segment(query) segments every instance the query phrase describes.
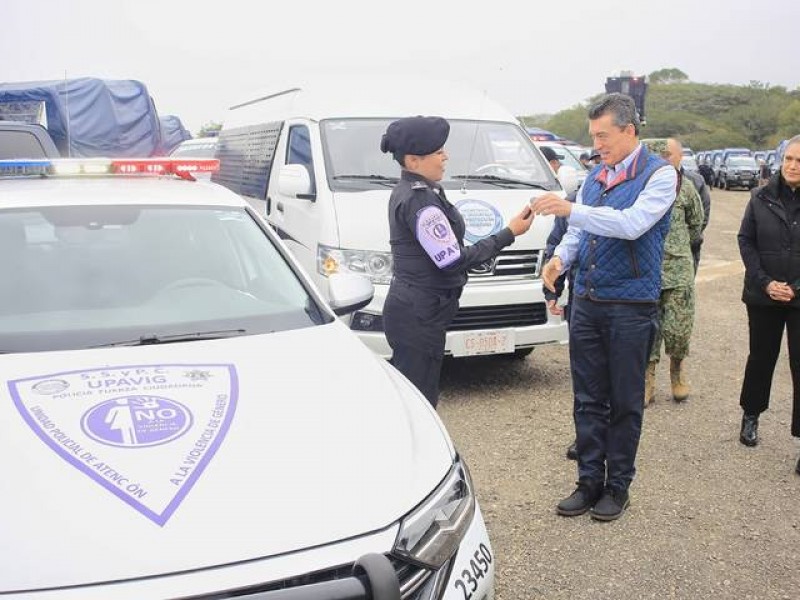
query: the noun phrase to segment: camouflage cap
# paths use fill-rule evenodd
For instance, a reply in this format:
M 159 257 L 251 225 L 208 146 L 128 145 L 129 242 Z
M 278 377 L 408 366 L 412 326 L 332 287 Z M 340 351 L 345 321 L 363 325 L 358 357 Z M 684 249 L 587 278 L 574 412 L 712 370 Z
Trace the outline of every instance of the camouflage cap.
M 641 140 L 642 143 L 648 151 L 650 153 L 659 156 L 666 154 L 667 150 L 667 138 L 646 138 Z

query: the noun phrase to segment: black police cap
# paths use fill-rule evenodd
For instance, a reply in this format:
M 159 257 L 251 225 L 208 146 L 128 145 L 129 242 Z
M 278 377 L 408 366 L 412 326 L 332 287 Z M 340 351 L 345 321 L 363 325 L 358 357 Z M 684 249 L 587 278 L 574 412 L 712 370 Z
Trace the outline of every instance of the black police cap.
M 400 156 L 409 154 L 421 156 L 431 154 L 443 147 L 449 134 L 450 125 L 444 118 L 436 117 L 415 116 L 400 119 L 390 123 L 381 140 L 381 152 L 390 152 L 396 156 Z

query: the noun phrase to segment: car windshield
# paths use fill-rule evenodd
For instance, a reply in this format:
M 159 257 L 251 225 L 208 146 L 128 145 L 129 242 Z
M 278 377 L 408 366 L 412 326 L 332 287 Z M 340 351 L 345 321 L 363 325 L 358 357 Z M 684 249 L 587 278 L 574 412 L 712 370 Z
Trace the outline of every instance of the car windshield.
M 684 156 L 681 160 L 682 166 L 686 169 L 693 170 L 697 170 L 698 166 L 697 162 L 694 157 L 688 156 Z
M 536 151 L 531 141 L 521 128 L 511 123 L 449 120 L 451 128 L 445 147 L 448 157 L 444 179 L 441 183 L 446 190 L 460 188 L 466 184 L 472 188 L 492 188 L 501 187 L 521 189 L 541 188 L 548 189 L 559 189 L 559 185 L 546 164 Z M 391 155 L 379 152 L 381 138 L 392 119 L 338 119 L 321 121 L 322 138 L 329 175 L 329 185 L 333 191 L 358 191 L 391 186 L 400 176 L 400 167 Z
M 754 157 L 740 156 L 729 157 L 728 162 L 730 166 L 752 168 L 757 168 Z
M 578 158 L 565 146 L 558 144 L 547 144 L 543 143 L 539 146 L 547 146 L 551 148 L 555 151 L 557 157 L 561 163 L 561 164 L 575 168 L 579 172 L 585 171 L 585 168 Z
M 83 348 L 98 346 L 255 334 L 313 326 L 331 319 L 311 298 L 282 255 L 253 217 L 244 209 L 203 207 L 94 205 L 50 207 L 0 211 L 0 271 L 0 353 Z

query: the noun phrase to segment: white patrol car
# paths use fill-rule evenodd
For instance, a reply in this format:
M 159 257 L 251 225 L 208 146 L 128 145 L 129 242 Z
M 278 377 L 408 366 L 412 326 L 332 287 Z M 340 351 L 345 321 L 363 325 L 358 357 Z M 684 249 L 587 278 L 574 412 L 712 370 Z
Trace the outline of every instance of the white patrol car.
M 0 597 L 11 600 L 120 600 L 240 598 L 245 600 L 342 599 L 480 600 L 493 598 L 494 557 L 469 475 L 435 412 L 408 381 L 361 342 L 335 315 L 358 309 L 372 299 L 372 284 L 353 274 L 331 277 L 331 303 L 327 304 L 263 221 L 243 199 L 219 185 L 193 180 L 192 174 L 217 167 L 216 159 L 0 161 L 0 379 L 0 471 L 3 483 L 0 498 Z

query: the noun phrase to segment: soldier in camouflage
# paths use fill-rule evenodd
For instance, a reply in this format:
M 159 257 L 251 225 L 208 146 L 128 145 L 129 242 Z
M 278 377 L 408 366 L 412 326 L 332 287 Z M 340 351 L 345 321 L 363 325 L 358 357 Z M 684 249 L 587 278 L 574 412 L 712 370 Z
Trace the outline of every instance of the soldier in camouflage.
M 670 374 L 672 393 L 675 401 L 680 402 L 687 398 L 690 390 L 685 375 L 684 360 L 688 353 L 694 318 L 695 305 L 694 290 L 694 261 L 691 247 L 702 235 L 704 212 L 700 196 L 692 182 L 687 177 L 679 178 L 679 189 L 671 214 L 670 229 L 666 238 L 662 268 L 662 289 L 659 304 L 659 327 L 654 341 L 647 370 L 644 403 L 647 407 L 655 398 L 655 374 L 661 351 L 662 339 L 666 354 L 670 356 Z M 643 139 L 649 151 L 660 155 L 668 161 L 680 172 L 681 151 L 680 146 L 674 139 Z

